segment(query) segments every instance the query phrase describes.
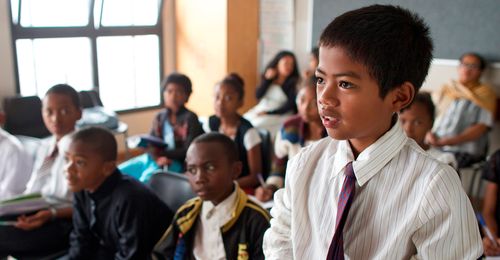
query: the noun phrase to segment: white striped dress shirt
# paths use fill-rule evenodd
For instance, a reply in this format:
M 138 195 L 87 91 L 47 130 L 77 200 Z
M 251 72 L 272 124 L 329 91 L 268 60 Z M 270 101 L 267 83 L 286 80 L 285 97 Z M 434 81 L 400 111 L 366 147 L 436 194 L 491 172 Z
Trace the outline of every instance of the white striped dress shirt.
M 285 188 L 276 192 L 272 211 L 271 227 L 266 233 L 264 239 L 264 253 L 267 259 L 326 259 L 329 246 L 334 234 L 338 198 L 345 178 L 343 173 L 347 163 L 352 161 L 356 179 L 356 195 L 350 210 L 344 230 L 344 253 L 346 259 L 476 259 L 482 254 L 482 244 L 472 207 L 462 187 L 457 174 L 451 167 L 435 160 L 426 153 L 411 139 L 406 137 L 399 124 L 395 124 L 390 130 L 360 154 L 355 161 L 348 141 L 337 141 L 328 137 L 306 147 L 290 161 L 287 168 Z

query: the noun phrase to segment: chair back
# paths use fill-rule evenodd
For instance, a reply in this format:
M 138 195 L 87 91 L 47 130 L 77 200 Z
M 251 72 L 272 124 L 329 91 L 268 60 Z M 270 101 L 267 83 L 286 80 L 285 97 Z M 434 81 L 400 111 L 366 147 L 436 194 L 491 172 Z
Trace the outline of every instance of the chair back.
M 14 96 L 12 97 L 8 97 L 4 99 L 4 111 L 6 116 L 6 120 L 4 126 L 5 130 L 14 135 L 22 135 L 40 138 L 48 137 L 50 133 L 45 126 L 42 116 L 42 104 L 41 99 L 37 96 Z
M 175 213 L 186 201 L 197 196 L 195 194 L 192 190 L 187 177 L 183 174 L 161 171 L 152 175 L 152 176 L 148 183 L 149 186 L 162 201 Z
M 269 131 L 265 129 L 261 128 L 257 128 L 260 136 L 262 140 L 261 146 L 262 166 L 262 173 L 264 180 L 265 178 L 266 180 L 269 175 L 271 170 L 272 156 L 273 151 L 271 135 Z
M 80 91 L 79 94 L 80 101 L 82 108 L 88 108 L 98 106 L 103 106 L 103 104 L 101 100 L 97 91 L 93 90 L 90 90 L 86 91 Z

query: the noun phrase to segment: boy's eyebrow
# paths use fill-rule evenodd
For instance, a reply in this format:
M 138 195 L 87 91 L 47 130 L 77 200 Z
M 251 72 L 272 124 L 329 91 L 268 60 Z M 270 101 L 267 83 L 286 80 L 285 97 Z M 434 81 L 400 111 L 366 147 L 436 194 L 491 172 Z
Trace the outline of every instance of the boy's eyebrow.
M 335 74 L 331 74 L 335 77 L 341 77 L 345 76 L 354 78 L 359 79 L 361 79 L 361 76 L 358 74 L 352 71 L 348 71 L 344 72 Z M 328 75 L 319 67 L 317 67 L 316 71 L 321 74 L 326 75 Z

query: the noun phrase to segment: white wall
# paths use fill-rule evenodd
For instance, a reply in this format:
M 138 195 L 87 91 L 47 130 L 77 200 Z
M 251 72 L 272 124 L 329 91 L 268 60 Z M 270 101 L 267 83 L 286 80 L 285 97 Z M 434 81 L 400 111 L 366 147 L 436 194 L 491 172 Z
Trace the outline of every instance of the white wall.
M 8 5 L 8 0 L 0 0 L 0 67 L 0 108 L 4 104 L 2 104 L 4 97 L 11 96 L 16 94 L 16 87 L 15 74 L 13 60 L 13 52 L 12 41 L 10 29 L 10 25 Z

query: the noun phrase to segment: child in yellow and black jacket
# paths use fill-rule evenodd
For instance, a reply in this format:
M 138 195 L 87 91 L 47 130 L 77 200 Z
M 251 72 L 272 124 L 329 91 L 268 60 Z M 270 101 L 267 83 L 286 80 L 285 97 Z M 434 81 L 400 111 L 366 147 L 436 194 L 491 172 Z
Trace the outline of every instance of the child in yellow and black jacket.
M 232 140 L 226 136 L 218 133 L 208 133 L 196 138 L 188 149 L 186 160 L 187 172 L 192 189 L 197 193 L 198 197 L 186 202 L 177 212 L 171 225 L 157 244 L 154 250 L 154 258 L 159 259 L 264 259 L 262 248 L 263 234 L 269 226 L 269 213 L 250 200 L 244 192 L 235 181 L 241 171 L 242 165 L 238 158 L 237 148 Z

